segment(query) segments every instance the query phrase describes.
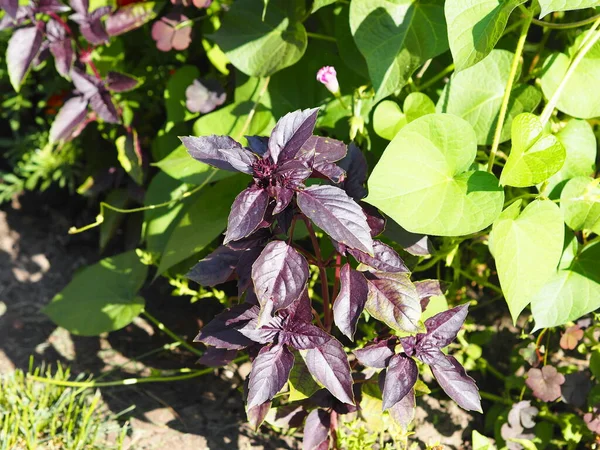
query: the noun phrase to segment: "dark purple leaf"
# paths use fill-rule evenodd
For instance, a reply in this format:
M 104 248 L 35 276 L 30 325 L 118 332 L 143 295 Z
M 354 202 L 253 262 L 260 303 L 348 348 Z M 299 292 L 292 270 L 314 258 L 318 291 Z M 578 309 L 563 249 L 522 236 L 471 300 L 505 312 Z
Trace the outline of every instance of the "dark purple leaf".
M 347 336 L 350 340 L 353 340 L 357 325 L 358 320 L 364 308 L 367 298 L 368 291 L 367 282 L 363 274 L 351 268 L 349 264 L 345 264 L 341 269 L 340 274 L 340 291 L 333 305 L 333 314 L 335 323 L 342 333 Z
M 64 77 L 68 77 L 74 62 L 75 55 L 73 49 L 72 39 L 66 35 L 66 31 L 60 23 L 53 19 L 50 19 L 46 26 L 46 31 L 49 43 L 49 48 L 55 60 L 55 66 L 60 75 Z
M 407 431 L 410 424 L 414 419 L 416 410 L 415 395 L 414 389 L 411 389 L 407 395 L 402 398 L 402 399 L 389 409 L 390 416 L 395 423 L 401 427 L 403 431 Z
M 263 247 L 273 236 L 269 229 L 260 229 L 246 238 L 237 241 L 233 241 L 227 244 L 228 247 L 235 250 L 247 250 L 252 249 L 258 247 Z
M 324 444 L 328 445 L 325 448 L 326 450 L 329 446 L 330 413 L 322 409 L 314 409 L 308 416 L 304 425 L 303 446 L 303 450 L 321 450 Z
M 105 80 L 107 88 L 112 91 L 117 92 L 124 92 L 132 90 L 136 88 L 139 84 L 139 80 L 129 75 L 118 72 L 109 71 L 107 75 Z
M 240 297 L 248 288 L 252 287 L 252 267 L 257 258 L 262 254 L 263 246 L 258 246 L 243 252 L 236 267 L 235 271 L 238 276 L 238 296 Z
M 89 6 L 89 0 L 70 0 L 69 3 L 72 9 L 77 13 L 84 16 L 88 14 Z
M 396 354 L 390 360 L 384 376 L 384 387 L 382 391 L 383 399 L 382 407 L 384 411 L 390 408 L 405 397 L 412 389 L 417 380 L 418 370 L 416 363 L 410 358 L 401 354 Z
M 286 114 L 277 123 L 272 132 L 268 142 L 268 149 L 269 155 L 275 163 L 294 158 L 302 146 L 313 133 L 319 108 L 300 110 Z
M 592 382 L 587 372 L 576 372 L 565 375 L 565 383 L 561 387 L 561 393 L 563 400 L 567 403 L 579 408 L 583 408 L 586 404 L 589 392 L 592 388 Z
M 63 12 L 69 11 L 71 8 L 57 0 L 37 0 L 35 3 L 35 12 L 38 13 Z
M 275 172 L 275 176 L 281 179 L 281 184 L 289 188 L 294 188 L 298 186 L 303 182 L 311 175 L 312 171 L 306 164 L 298 160 L 288 160 L 278 164 Z
M 230 308 L 219 314 L 210 322 L 202 328 L 194 341 L 219 348 L 234 350 L 242 349 L 254 343 L 237 331 L 252 320 L 257 318 L 259 310 L 257 306 L 245 303 Z
M 156 47 L 161 51 L 166 52 L 172 49 L 179 50 L 183 50 L 187 48 L 191 42 L 191 38 L 192 26 L 184 26 L 176 28 L 178 25 L 189 20 L 187 17 L 180 13 L 172 12 L 161 18 L 155 22 L 152 27 L 152 37 L 156 42 Z
M 315 136 L 311 136 L 303 145 L 299 153 L 300 159 L 305 159 L 308 155 L 312 155 L 310 158 L 314 160 L 315 163 L 329 162 L 330 163 L 338 161 L 345 157 L 347 152 L 347 148 L 344 142 L 327 137 Z
M 290 346 L 298 350 L 306 350 L 315 348 L 326 344 L 331 339 L 330 335 L 321 329 L 311 324 L 306 322 L 293 321 L 288 324 L 280 334 L 280 342 Z
M 213 79 L 205 79 L 201 80 L 195 79 L 191 85 L 186 88 L 186 107 L 192 112 L 205 114 L 212 111 L 225 102 L 227 94 L 219 82 Z
M 90 15 L 90 21 L 81 23 L 79 29 L 81 33 L 87 41 L 94 45 L 97 45 L 108 42 L 109 36 L 105 30 L 104 25 L 99 17 L 95 19 L 91 19 L 92 15 Z M 103 7 L 95 11 L 102 10 L 103 14 L 101 15 L 107 15 L 110 11 L 110 7 Z
M 88 74 L 77 68 L 73 68 L 70 74 L 72 80 L 77 92 L 78 92 L 87 100 L 97 94 L 102 86 L 102 82 L 93 76 Z
M 240 172 L 252 175 L 253 173 L 253 164 L 257 161 L 257 157 L 251 152 L 241 147 L 234 147 L 223 153 L 224 156 L 228 163 L 236 170 Z
M 294 355 L 284 346 L 279 344 L 269 347 L 263 347 L 254 361 L 253 361 L 249 379 L 248 390 L 247 409 L 249 410 L 253 407 L 261 404 L 272 399 L 283 387 L 286 383 L 294 363 Z
M 297 192 L 297 203 L 302 212 L 331 237 L 342 244 L 365 252 L 373 255 L 373 243 L 365 216 L 359 205 L 346 195 L 345 191 L 333 186 L 313 186 Z
M 228 224 L 224 242 L 224 244 L 247 237 L 255 231 L 263 220 L 269 200 L 269 196 L 265 190 L 255 187 L 251 187 L 243 191 L 237 196 L 232 205 L 228 220 Z
M 371 315 L 396 330 L 411 332 L 416 332 L 419 327 L 418 325 L 421 313 L 421 309 L 417 292 L 407 273 L 379 273 L 375 274 L 366 272 L 365 277 L 368 282 L 368 296 L 366 308 Z
M 72 135 L 76 128 L 85 120 L 87 113 L 87 108 L 88 102 L 82 96 L 76 96 L 66 101 L 58 113 L 51 127 L 50 132 L 49 139 L 52 143 L 64 140 L 68 140 Z
M 288 322 L 297 321 L 311 323 L 313 318 L 311 302 L 308 293 L 307 288 L 305 288 L 301 295 L 299 299 L 294 302 L 282 312 L 288 315 Z
M 425 310 L 429 303 L 431 297 L 436 296 L 443 296 L 444 294 L 440 281 L 431 279 L 429 280 L 423 280 L 414 282 L 417 292 L 419 296 L 422 310 Z
M 373 240 L 374 256 L 371 256 L 363 252 L 353 249 L 348 249 L 348 252 L 359 262 L 380 271 L 392 273 L 403 272 L 409 272 L 409 270 L 395 250 L 378 240 Z
M 432 244 L 428 237 L 424 235 L 409 232 L 392 220 L 388 219 L 385 231 L 385 235 L 393 241 L 400 245 L 404 250 L 413 255 L 418 256 L 428 256 L 434 253 L 434 249 Z
M 551 402 L 558 399 L 561 395 L 561 385 L 565 383 L 565 378 L 563 374 L 559 373 L 555 367 L 547 365 L 540 369 L 534 368 L 529 369 L 527 374 L 526 385 L 533 391 L 533 395 L 539 399 L 546 402 Z
M 463 324 L 468 313 L 468 303 L 467 303 L 437 314 L 425 321 L 425 326 L 427 330 L 427 334 L 422 339 L 423 343 L 430 344 L 438 348 L 442 348 L 447 346 L 455 339 Z
M 416 356 L 423 362 L 428 365 L 432 366 L 436 366 L 439 368 L 445 368 L 452 369 L 452 366 L 441 349 L 435 346 L 430 343 L 424 342 L 420 339 L 420 341 L 416 348 Z M 405 341 L 404 338 L 400 338 L 403 345 Z M 411 356 L 411 353 L 407 351 L 407 355 Z M 424 335 L 419 335 L 421 338 Z
M 233 274 L 242 253 L 242 251 L 233 250 L 225 246 L 220 246 L 213 252 L 195 265 L 189 272 L 186 277 L 194 281 L 203 286 L 214 286 L 228 281 Z
M 7 15 L 14 19 L 16 18 L 17 14 L 17 10 L 19 5 L 19 1 L 17 0 L 0 0 L 0 9 L 5 11 Z
M 208 347 L 205 352 L 198 361 L 199 364 L 205 365 L 211 367 L 220 367 L 224 366 L 228 364 L 235 359 L 238 350 L 231 350 L 219 348 L 212 347 Z
M 231 166 L 225 157 L 225 153 L 233 149 L 241 148 L 240 144 L 228 136 L 219 136 L 214 135 L 210 136 L 196 137 L 191 136 L 183 137 L 179 137 L 186 148 L 191 157 L 199 161 L 220 169 L 236 172 L 237 170 Z
M 376 237 L 384 231 L 386 224 L 386 220 L 376 208 L 363 202 L 359 202 L 367 219 L 367 222 L 371 231 L 371 236 Z
M 9 40 L 6 55 L 7 67 L 10 81 L 14 89 L 18 92 L 28 73 L 32 64 L 39 52 L 43 41 L 44 23 L 38 21 L 35 25 L 25 27 L 15 30 Z
M 354 404 L 352 388 L 352 379 L 348 360 L 341 343 L 332 337 L 327 343 L 313 349 L 308 349 L 304 357 L 307 367 L 315 379 L 319 382 L 335 397 L 343 403 Z
M 345 171 L 338 166 L 334 163 L 324 162 L 315 162 L 313 165 L 313 169 L 318 173 L 329 179 L 335 183 L 340 183 L 344 180 L 346 175 Z
M 271 401 L 267 401 L 259 405 L 254 406 L 246 411 L 247 417 L 248 422 L 250 426 L 254 431 L 258 431 L 269 411 L 271 407 Z
M 295 191 L 291 189 L 281 186 L 275 186 L 274 189 L 275 198 L 276 202 L 275 207 L 272 214 L 278 214 L 285 210 L 290 203 L 293 198 Z
M 293 428 L 299 428 L 303 423 L 308 413 L 304 410 L 302 406 L 294 404 L 290 404 L 273 409 L 273 413 L 269 414 L 267 421 L 278 428 L 286 429 Z
M 117 36 L 140 27 L 151 20 L 155 17 L 154 5 L 150 2 L 146 2 L 142 3 L 135 3 L 120 7 L 111 15 L 107 18 L 105 23 L 107 33 L 111 36 Z
M 390 338 L 363 348 L 354 350 L 353 353 L 361 364 L 367 367 L 378 368 L 385 368 L 389 363 L 390 358 L 394 355 L 394 350 L 396 343 L 396 338 Z
M 482 413 L 479 393 L 474 380 L 466 374 L 465 370 L 455 358 L 451 356 L 446 356 L 447 360 L 451 363 L 453 369 L 445 368 L 441 368 L 437 366 L 430 366 L 433 374 L 440 385 L 447 395 L 455 401 L 458 405 L 466 410 L 476 411 Z
M 268 144 L 269 136 L 245 136 L 248 142 L 250 149 L 256 154 L 260 156 L 264 156 L 268 149 Z
M 119 123 L 119 118 L 118 113 L 113 103 L 111 95 L 107 90 L 101 90 L 92 96 L 89 100 L 89 104 L 92 109 L 98 116 L 100 118 L 106 122 L 111 123 Z
M 267 318 L 265 325 L 260 324 L 260 317 L 255 318 L 246 323 L 243 327 L 239 328 L 238 331 L 246 337 L 254 342 L 265 345 L 275 341 L 279 334 L 280 334 L 283 327 L 284 318 L 280 316 Z M 280 344 L 282 339 L 277 339 Z
M 357 201 L 360 200 L 366 196 L 367 192 L 366 188 L 364 187 L 367 177 L 367 162 L 361 150 L 352 142 L 348 147 L 348 153 L 344 159 L 339 162 L 340 167 L 346 172 L 346 178 L 343 185 L 344 190 L 348 193 L 348 195 Z
M 256 293 L 262 308 L 272 305 L 273 311 L 288 307 L 301 296 L 305 288 L 309 273 L 308 263 L 298 252 L 284 241 L 273 241 L 267 245 L 253 265 L 252 272 L 252 277 Z

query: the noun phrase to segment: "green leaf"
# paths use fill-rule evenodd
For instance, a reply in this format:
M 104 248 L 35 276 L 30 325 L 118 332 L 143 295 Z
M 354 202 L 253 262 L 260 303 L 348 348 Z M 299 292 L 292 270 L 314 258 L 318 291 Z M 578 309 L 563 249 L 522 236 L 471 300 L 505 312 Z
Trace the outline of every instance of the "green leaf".
M 153 161 L 159 161 L 163 159 L 180 146 L 182 145 L 179 136 L 189 135 L 191 132 L 191 124 L 179 123 L 171 127 L 170 126 L 167 132 L 166 129 L 162 128 L 158 131 L 152 142 L 151 149 Z
M 600 380 L 600 350 L 597 350 L 593 351 L 590 358 L 589 367 L 590 371 L 591 371 L 593 376 L 598 380 Z
M 110 240 L 114 235 L 122 222 L 126 216 L 123 214 L 109 209 L 105 209 L 104 218 L 100 226 L 99 241 L 100 252 L 102 253 Z M 125 208 L 130 198 L 126 189 L 113 189 L 106 197 L 104 201 L 112 206 L 119 208 Z
M 314 393 L 320 389 L 319 384 L 314 380 L 303 359 L 297 352 L 294 352 L 295 355 L 294 364 L 290 373 L 288 381 L 289 391 L 288 401 L 292 402 L 305 399 L 311 397 Z
M 501 184 L 518 187 L 526 187 L 535 185 L 546 180 L 560 170 L 566 158 L 566 150 L 555 136 L 546 132 L 539 118 L 535 115 L 528 113 L 524 113 L 517 116 L 512 122 L 512 147 L 507 161 L 502 171 L 500 179 Z
M 590 89 L 600 77 L 600 42 L 597 42 L 580 62 L 565 85 L 557 103 L 557 110 L 577 118 L 588 119 L 600 116 L 600 89 Z M 571 58 L 563 53 L 553 53 L 548 56 L 543 67 L 541 82 L 543 93 L 547 98 L 551 98 L 564 77 L 570 63 Z M 571 57 L 575 54 L 586 34 L 581 34 L 569 51 Z
M 427 60 L 445 52 L 448 48 L 447 32 L 444 15 L 444 0 L 353 0 L 350 5 L 350 28 L 358 48 L 366 60 L 370 77 L 376 92 L 376 101 L 381 100 L 404 86 L 414 71 Z
M 514 54 L 505 50 L 494 50 L 478 64 L 452 76 L 441 95 L 437 105 L 437 111 L 456 115 L 468 121 L 474 127 L 477 137 L 477 144 L 482 145 L 492 145 L 498 117 L 510 71 L 510 67 Z M 537 88 L 527 85 L 521 85 L 515 87 L 511 93 L 506 119 L 501 133 L 501 143 L 510 140 L 511 122 L 520 113 L 533 111 L 541 100 L 541 94 Z
M 600 307 L 600 264 L 600 241 L 584 248 L 582 252 L 574 259 L 569 269 L 565 270 L 559 270 L 543 287 L 532 300 L 532 311 L 536 326 L 535 330 L 562 325 L 578 319 L 584 315 Z
M 349 20 L 350 9 L 349 5 L 343 5 L 335 17 L 334 27 L 335 29 L 335 38 L 340 56 L 346 66 L 365 79 L 369 79 L 367 64 L 365 59 L 358 49 L 351 32 Z M 344 73 L 338 69 L 338 75 Z
M 434 114 L 436 111 L 435 103 L 425 94 L 418 92 L 413 92 L 406 97 L 403 106 L 407 121 L 409 123 L 427 114 Z
M 207 57 L 213 66 L 220 72 L 224 75 L 229 75 L 229 70 L 227 66 L 230 62 L 227 57 L 218 45 L 210 43 L 207 39 L 202 39 L 202 44 L 205 51 Z
M 448 303 L 445 295 L 436 295 L 431 297 L 428 304 L 426 308 L 422 313 L 421 317 L 421 321 L 423 322 L 437 314 L 442 312 L 448 310 Z
M 514 323 L 533 297 L 554 274 L 560 260 L 563 249 L 564 229 L 562 215 L 558 206 L 550 200 L 534 200 L 520 213 L 521 202 L 520 199 L 505 209 L 493 226 L 490 236 L 490 249 L 495 259 L 500 284 Z
M 445 2 L 445 15 L 447 23 L 449 43 L 457 73 L 483 60 L 494 48 L 504 31 L 510 15 L 517 6 L 526 2 L 526 0 L 454 0 Z
M 597 234 L 600 234 L 600 179 L 595 179 L 588 177 L 577 177 L 570 180 L 565 186 L 562 192 L 560 206 L 563 212 L 566 224 L 572 229 L 576 231 L 583 230 L 590 230 Z
M 389 144 L 368 180 L 369 196 L 365 200 L 379 208 L 409 232 L 445 236 L 454 236 L 470 234 L 484 229 L 496 219 L 502 210 L 504 195 L 496 177 L 490 173 L 470 169 L 477 152 L 476 137 L 471 126 L 464 120 L 448 114 L 431 114 L 422 117 L 404 127 Z
M 336 3 L 337 0 L 314 0 L 312 8 L 311 13 L 315 13 L 318 10 L 326 6 Z
M 147 275 L 147 266 L 142 264 L 134 251 L 130 251 L 113 257 L 106 258 L 95 264 L 87 267 L 75 275 L 72 281 L 59 293 L 52 300 L 43 310 L 56 324 L 66 329 L 73 334 L 85 336 L 95 336 L 105 332 L 117 330 L 126 326 L 143 311 L 145 303 L 144 299 L 136 294 L 143 284 Z
M 548 180 L 546 189 L 541 193 L 548 194 L 551 198 L 555 198 L 561 192 L 554 192 L 562 188 L 567 180 L 579 176 L 588 176 L 593 174 L 596 159 L 597 147 L 596 139 L 591 125 L 586 121 L 582 120 L 572 119 L 566 125 L 556 136 L 566 150 L 566 159 L 561 169 Z
M 395 102 L 390 100 L 384 100 L 378 104 L 373 113 L 373 127 L 375 132 L 381 137 L 388 140 L 392 140 L 396 135 L 400 129 L 404 127 L 407 123 L 405 114 L 401 110 L 399 105 Z
M 167 122 L 176 123 L 186 121 L 198 116 L 198 113 L 193 113 L 188 110 L 186 106 L 186 89 L 194 80 L 200 76 L 199 70 L 196 66 L 186 65 L 177 70 L 169 79 L 164 94 L 167 116 Z
M 117 148 L 117 154 L 119 162 L 123 168 L 135 182 L 136 184 L 141 185 L 143 184 L 144 176 L 142 165 L 142 156 L 137 131 L 132 128 L 132 132 L 125 135 L 120 136 L 114 141 Z
M 222 25 L 213 37 L 234 66 L 249 76 L 266 77 L 284 68 L 295 64 L 302 56 L 306 50 L 307 40 L 306 30 L 300 21 L 303 12 L 302 3 L 298 0 L 289 1 L 281 0 L 274 0 L 270 1 L 263 21 L 263 5 L 255 0 L 238 0 L 232 4 L 229 10 L 224 16 Z
M 495 446 L 489 438 L 481 434 L 474 429 L 472 432 L 472 446 L 473 450 L 495 450 L 496 448 Z
M 556 11 L 566 11 L 575 10 L 600 6 L 600 0 L 538 0 L 541 7 L 540 19 L 549 14 Z
M 193 202 L 184 213 L 171 234 L 167 243 L 160 261 L 157 273 L 161 274 L 174 265 L 199 252 L 221 234 L 226 227 L 228 215 L 234 198 L 248 185 L 249 179 L 246 175 L 236 175 L 225 180 L 218 182 L 213 186 L 207 186 L 195 197 Z
M 213 182 L 235 175 L 228 171 L 216 169 L 209 165 L 198 161 L 191 157 L 184 146 L 180 145 L 170 154 L 162 160 L 151 165 L 158 167 L 171 177 L 186 183 L 194 185 L 200 185 L 209 179 Z

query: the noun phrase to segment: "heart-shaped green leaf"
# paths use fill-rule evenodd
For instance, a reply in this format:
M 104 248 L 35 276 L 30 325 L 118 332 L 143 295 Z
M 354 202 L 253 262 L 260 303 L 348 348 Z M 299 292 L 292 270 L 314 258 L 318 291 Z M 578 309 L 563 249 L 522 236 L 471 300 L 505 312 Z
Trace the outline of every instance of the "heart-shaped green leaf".
M 53 321 L 75 335 L 92 336 L 126 327 L 144 308 L 145 302 L 143 298 L 136 295 L 146 279 L 148 267 L 142 264 L 134 251 L 130 251 L 113 257 L 106 258 L 76 274 L 71 282 L 59 293 L 52 300 L 43 310 Z
M 406 97 L 403 106 L 407 121 L 409 123 L 427 114 L 433 114 L 436 112 L 435 105 L 431 99 L 425 94 L 418 92 L 413 92 Z
M 445 14 L 448 27 L 449 44 L 457 71 L 461 71 L 475 64 L 485 58 L 493 49 L 503 33 L 510 15 L 518 5 L 523 4 L 527 0 L 454 0 L 445 2 Z
M 536 115 L 524 113 L 517 116 L 512 123 L 512 145 L 509 157 L 503 169 L 500 180 L 501 184 L 519 187 L 527 187 L 543 182 L 559 171 L 563 165 L 566 158 L 565 148 L 555 136 L 544 132 L 544 128 Z
M 503 207 L 504 193 L 496 177 L 489 173 L 470 169 L 476 155 L 477 147 L 475 134 L 469 123 L 455 116 L 446 114 L 431 114 L 422 117 L 404 127 L 389 144 L 368 181 L 369 193 L 366 201 L 378 207 L 406 230 L 415 233 L 449 236 L 465 235 L 479 231 L 490 225 L 499 215 Z
M 519 214 L 522 201 L 517 201 L 504 210 L 493 226 L 490 238 L 490 249 L 495 259 L 500 283 L 514 323 L 522 311 L 530 302 L 532 298 L 551 277 L 555 272 L 562 254 L 564 237 L 564 228 L 562 215 L 558 206 L 550 200 L 534 200 Z
M 535 320 L 536 327 L 534 331 L 538 329 L 557 326 L 576 320 L 582 316 L 600 307 L 600 263 L 600 241 L 588 246 L 578 255 L 574 258 L 569 269 L 565 270 L 559 270 L 543 287 L 532 300 L 532 313 Z
M 594 7 L 600 6 L 600 1 L 596 0 L 538 0 L 541 7 L 541 11 L 540 18 L 542 18 L 548 14 L 558 11 L 566 11 L 575 10 Z
M 459 73 L 455 73 L 445 87 L 437 104 L 437 111 L 456 115 L 468 121 L 476 131 L 478 145 L 492 145 L 494 134 L 514 54 L 505 50 L 493 50 L 488 56 L 479 63 Z M 521 113 L 533 111 L 541 100 L 541 93 L 536 87 L 528 85 L 518 85 L 512 90 L 505 122 L 502 129 L 501 142 L 509 140 L 511 131 L 510 125 L 514 117 Z
M 415 70 L 427 60 L 441 54 L 449 48 L 442 0 L 355 0 L 350 3 L 350 28 L 358 49 L 362 53 L 366 60 L 370 77 L 376 92 L 376 101 L 380 100 L 403 87 Z
M 563 212 L 566 224 L 572 229 L 576 231 L 583 230 L 590 230 L 597 234 L 600 234 L 600 179 L 595 179 L 588 177 L 577 177 L 570 180 L 565 186 L 562 192 L 560 206 Z
M 392 140 L 399 130 L 409 123 L 425 115 L 435 113 L 435 105 L 431 99 L 425 94 L 419 92 L 415 92 L 408 95 L 404 102 L 404 114 L 396 102 L 389 100 L 384 100 L 377 105 L 373 114 L 373 126 L 376 133 L 381 137 L 388 140 Z

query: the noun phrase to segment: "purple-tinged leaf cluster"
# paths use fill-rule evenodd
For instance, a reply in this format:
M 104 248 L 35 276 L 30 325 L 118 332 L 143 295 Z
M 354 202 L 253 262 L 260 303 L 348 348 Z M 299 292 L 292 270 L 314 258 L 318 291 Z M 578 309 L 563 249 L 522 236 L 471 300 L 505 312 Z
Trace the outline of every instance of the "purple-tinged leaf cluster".
M 174 12 L 166 15 L 155 22 L 152 27 L 152 37 L 156 42 L 156 46 L 158 50 L 165 52 L 172 50 L 185 50 L 190 45 L 192 29 L 190 26 L 182 26 L 188 19 L 185 15 Z
M 501 436 L 506 442 L 508 450 L 520 450 L 524 448 L 518 443 L 513 440 L 517 439 L 531 440 L 535 437 L 535 433 L 525 431 L 531 429 L 535 426 L 534 418 L 536 417 L 539 411 L 537 408 L 532 406 L 530 401 L 522 401 L 513 405 L 508 415 L 508 422 L 502 425 L 501 430 Z
M 212 111 L 225 102 L 226 98 L 226 92 L 217 80 L 211 79 L 206 79 L 200 80 L 196 79 L 191 85 L 186 88 L 186 107 L 192 112 L 205 114 Z
M 545 365 L 541 369 L 533 368 L 530 369 L 527 374 L 526 384 L 533 392 L 534 396 L 543 401 L 547 402 L 551 402 L 558 399 L 561 395 L 561 385 L 565 383 L 565 378 L 563 374 L 559 373 L 555 367 L 549 365 Z

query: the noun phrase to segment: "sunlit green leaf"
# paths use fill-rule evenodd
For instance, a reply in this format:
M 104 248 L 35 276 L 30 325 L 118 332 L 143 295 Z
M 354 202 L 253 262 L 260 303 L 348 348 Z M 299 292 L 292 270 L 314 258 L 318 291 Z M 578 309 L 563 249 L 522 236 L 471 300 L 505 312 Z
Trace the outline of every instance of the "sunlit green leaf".
M 552 12 L 559 11 L 566 11 L 575 10 L 600 6 L 600 0 L 539 0 L 539 3 L 542 9 L 541 11 L 540 18 L 541 18 Z
M 197 116 L 199 114 L 190 112 L 186 106 L 186 90 L 189 85 L 193 83 L 194 79 L 198 78 L 200 74 L 199 70 L 196 66 L 186 65 L 177 70 L 170 78 L 167 83 L 167 87 L 164 93 L 167 115 L 167 121 L 173 123 L 186 121 Z
M 560 206 L 564 214 L 566 224 L 572 229 L 576 231 L 583 230 L 590 230 L 597 234 L 600 234 L 600 179 L 595 179 L 588 177 L 577 177 L 570 180 L 565 186 L 562 192 Z

